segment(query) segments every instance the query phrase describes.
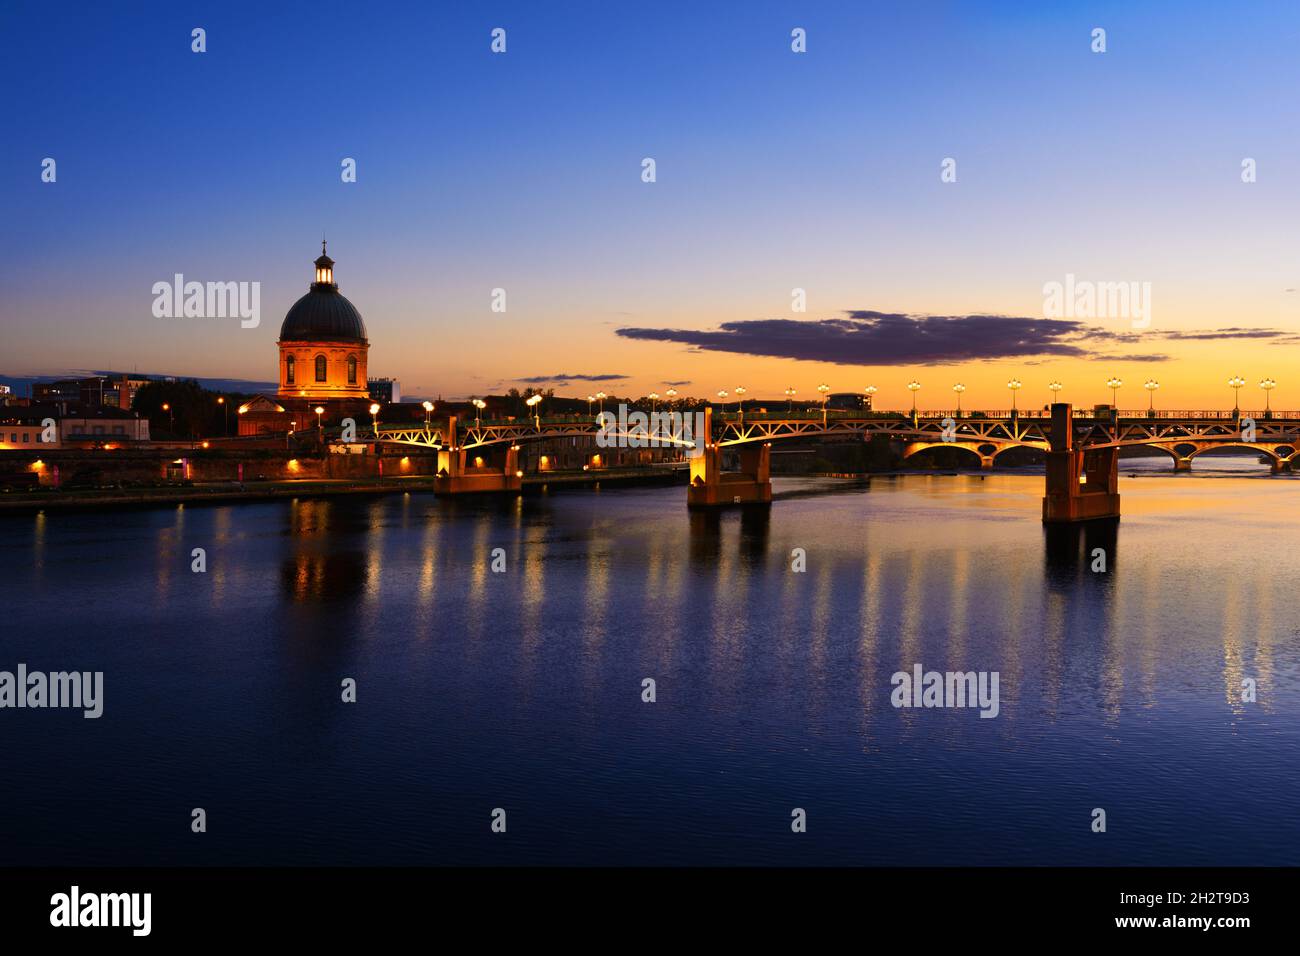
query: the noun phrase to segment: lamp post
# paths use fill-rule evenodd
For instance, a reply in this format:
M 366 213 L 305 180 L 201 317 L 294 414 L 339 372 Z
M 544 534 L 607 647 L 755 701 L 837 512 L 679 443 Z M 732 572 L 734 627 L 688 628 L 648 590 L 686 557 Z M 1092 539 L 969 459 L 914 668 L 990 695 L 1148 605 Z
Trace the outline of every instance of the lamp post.
M 792 413 L 792 405 L 793 397 L 796 393 L 796 389 L 791 386 L 785 389 L 784 392 L 787 398 L 787 413 L 788 415 Z
M 1150 379 L 1145 382 L 1143 387 L 1149 391 L 1149 400 L 1148 417 L 1155 418 L 1154 401 L 1154 395 L 1159 386 L 1158 380 Z
M 1239 404 L 1239 390 L 1245 384 L 1245 380 L 1241 376 L 1237 375 L 1232 377 L 1227 384 L 1234 389 L 1234 404 L 1233 415 L 1234 419 L 1239 417 L 1240 413 Z
M 318 420 L 318 442 L 323 445 L 323 430 L 322 419 L 321 417 L 324 411 L 324 407 L 317 405 L 314 410 Z
M 665 394 L 669 402 L 670 406 L 673 404 L 678 393 L 676 389 L 672 387 L 667 389 Z
M 914 380 L 909 382 L 906 387 L 912 392 L 912 416 L 915 423 L 917 417 L 916 392 L 920 389 L 921 385 L 918 381 Z
M 476 427 L 479 427 L 481 423 L 481 412 L 486 406 L 486 402 L 477 398 L 472 399 L 472 403 L 476 409 Z
M 602 391 L 598 391 L 595 396 L 600 404 L 600 410 L 603 415 L 603 405 L 604 399 L 608 396 Z
M 720 401 L 723 416 L 725 417 L 726 409 L 726 400 L 728 396 L 728 392 L 725 390 L 719 390 L 717 394 Z
M 589 395 L 585 398 L 588 402 L 588 413 L 590 417 L 592 413 L 592 405 L 595 400 L 594 395 Z
M 228 407 L 224 396 L 219 396 L 217 399 L 217 403 L 223 407 L 223 437 L 228 435 Z
M 827 404 L 830 387 L 824 383 L 818 385 L 817 390 L 821 395 L 823 407 L 823 427 L 826 428 L 827 418 Z
M 378 437 L 377 422 L 377 415 L 380 409 L 379 403 L 372 403 L 369 407 L 369 412 L 372 417 L 372 429 L 376 438 Z
M 1112 390 L 1112 404 L 1117 418 L 1118 407 L 1117 404 L 1117 389 L 1123 385 L 1122 380 L 1116 377 L 1113 377 L 1106 382 L 1106 386 Z
M 957 383 L 951 388 L 956 394 L 957 409 L 956 409 L 958 419 L 961 415 L 961 399 L 962 393 L 966 390 L 966 386 L 961 383 Z
M 430 416 L 433 409 L 433 405 L 430 401 L 426 400 L 421 404 L 425 412 L 425 427 L 426 433 L 429 429 L 430 423 Z
M 1271 420 L 1270 392 L 1277 384 L 1272 378 L 1264 378 L 1259 384 L 1260 388 L 1265 391 L 1266 403 L 1264 417 Z
M 1063 386 L 1060 382 L 1054 380 L 1047 386 L 1052 393 L 1052 398 L 1049 404 L 1055 404 L 1059 399 L 1059 393 Z
M 652 400 L 652 414 L 654 414 L 656 410 L 657 405 L 656 404 L 659 397 L 658 393 L 654 392 L 650 392 L 648 397 Z
M 540 412 L 539 407 L 542 400 L 542 394 L 535 394 L 526 400 L 526 405 L 534 408 L 535 424 L 536 429 L 540 432 Z
M 1017 418 L 1017 408 L 1016 397 L 1018 390 L 1023 386 L 1020 380 L 1013 378 L 1007 382 L 1007 386 L 1012 392 L 1012 417 Z
M 869 409 L 874 410 L 874 396 L 878 390 L 876 386 L 872 385 L 868 385 L 864 390 L 867 396 L 868 404 Z
M 747 389 L 742 385 L 735 388 L 735 392 L 738 402 L 738 410 L 739 422 L 743 425 L 743 397 L 746 393 Z
M 162 406 L 162 410 L 168 412 L 169 416 L 169 432 L 174 438 L 174 415 L 170 403 L 163 402 Z

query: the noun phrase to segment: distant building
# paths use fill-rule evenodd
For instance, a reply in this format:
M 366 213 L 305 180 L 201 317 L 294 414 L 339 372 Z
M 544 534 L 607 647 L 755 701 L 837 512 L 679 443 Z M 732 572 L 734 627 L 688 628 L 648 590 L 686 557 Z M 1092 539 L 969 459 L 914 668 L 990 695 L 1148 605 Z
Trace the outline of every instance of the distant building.
M 0 450 L 33 450 L 37 448 L 62 448 L 81 445 L 98 446 L 122 446 L 150 441 L 149 421 L 136 413 L 96 404 L 86 405 L 63 403 L 50 403 L 8 408 L 0 414 Z M 46 424 L 53 421 L 52 440 L 46 441 Z
M 826 406 L 830 409 L 852 411 L 863 411 L 871 409 L 870 398 L 864 394 L 855 392 L 848 393 L 832 393 L 828 395 Z
M 399 380 L 389 378 L 373 378 L 368 380 L 369 397 L 376 402 L 394 404 L 401 401 Z

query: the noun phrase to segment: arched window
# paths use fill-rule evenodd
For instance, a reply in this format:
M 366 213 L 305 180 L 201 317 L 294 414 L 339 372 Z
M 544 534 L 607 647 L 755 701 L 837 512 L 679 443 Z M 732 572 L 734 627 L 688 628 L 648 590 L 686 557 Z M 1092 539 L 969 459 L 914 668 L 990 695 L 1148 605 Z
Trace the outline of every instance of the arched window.
M 355 385 L 357 382 L 357 359 L 355 355 L 349 355 L 347 359 L 347 381 L 349 385 Z
M 323 383 L 327 381 L 327 361 L 325 355 L 318 355 L 315 359 L 315 381 L 318 383 Z
M 286 384 L 291 385 L 295 384 L 295 359 L 293 355 L 289 355 L 286 359 L 286 371 L 285 378 Z

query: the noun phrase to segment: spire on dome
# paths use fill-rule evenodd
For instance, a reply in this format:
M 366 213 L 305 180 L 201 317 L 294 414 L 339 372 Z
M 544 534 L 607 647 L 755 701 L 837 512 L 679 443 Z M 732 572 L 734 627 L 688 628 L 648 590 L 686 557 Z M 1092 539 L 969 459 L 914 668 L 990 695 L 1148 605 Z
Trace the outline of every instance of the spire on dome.
M 322 253 L 315 261 L 316 278 L 312 288 L 331 288 L 337 291 L 337 285 L 333 277 L 333 270 L 334 262 L 326 253 L 326 240 L 322 238 Z

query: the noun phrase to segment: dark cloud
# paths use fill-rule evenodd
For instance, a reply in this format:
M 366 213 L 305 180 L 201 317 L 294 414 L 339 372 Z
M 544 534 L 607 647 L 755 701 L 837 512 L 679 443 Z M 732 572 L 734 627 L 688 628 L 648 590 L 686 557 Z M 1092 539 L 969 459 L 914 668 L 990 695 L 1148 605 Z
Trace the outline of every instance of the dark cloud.
M 818 320 L 767 319 L 726 322 L 714 331 L 642 328 L 619 328 L 615 333 L 624 338 L 682 343 L 700 351 L 716 351 L 853 365 L 896 365 L 929 364 L 1029 356 L 1088 356 L 1090 351 L 1079 344 L 1089 330 L 1081 321 L 988 315 L 930 316 L 855 310 L 846 313 L 846 317 Z
M 559 374 L 543 376 L 534 376 L 518 378 L 514 380 L 525 384 L 562 383 L 572 381 L 588 381 L 593 382 L 625 380 L 628 376 L 621 374 L 604 373 L 602 374 Z
M 1217 330 L 1189 331 L 1160 330 L 1114 331 L 1077 320 L 978 314 L 950 316 L 887 313 L 870 310 L 850 310 L 843 317 L 818 320 L 765 319 L 732 321 L 707 331 L 633 327 L 616 329 L 616 335 L 635 340 L 677 342 L 695 351 L 724 352 L 851 365 L 929 365 L 1014 358 L 1043 360 L 1059 357 L 1092 358 L 1134 362 L 1161 362 L 1170 358 L 1164 354 L 1109 354 L 1106 348 L 1155 341 L 1288 340 L 1288 334 L 1275 329 L 1233 327 Z
M 683 380 L 681 381 L 663 381 L 661 384 L 672 387 L 682 386 L 692 384 L 692 380 Z

